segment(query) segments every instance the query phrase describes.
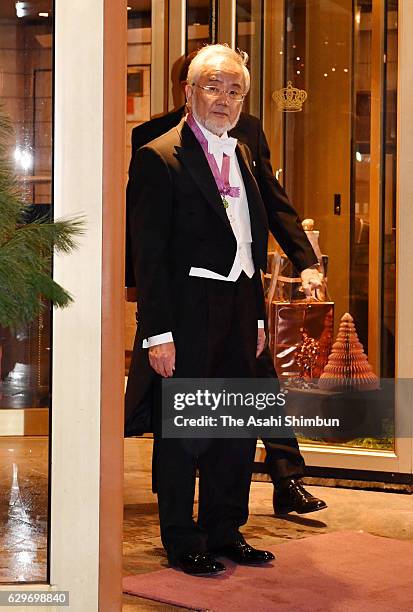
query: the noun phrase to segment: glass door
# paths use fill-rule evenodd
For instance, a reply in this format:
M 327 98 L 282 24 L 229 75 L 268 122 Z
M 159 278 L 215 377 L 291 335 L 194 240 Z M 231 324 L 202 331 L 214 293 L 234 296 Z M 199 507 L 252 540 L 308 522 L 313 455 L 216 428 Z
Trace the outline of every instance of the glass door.
M 159 79 L 159 75 L 152 75 L 152 10 L 150 2 L 143 3 L 136 0 L 128 1 L 127 60 L 126 74 L 127 84 L 125 169 L 128 169 L 132 159 L 132 133 L 134 128 L 151 119 L 151 85 L 154 80 Z M 128 374 L 136 328 L 136 289 L 127 285 L 125 304 L 125 375 Z
M 1 518 L 0 541 L 2 553 L 0 583 L 23 582 L 45 582 L 48 577 L 49 418 L 50 402 L 51 313 L 50 304 L 45 303 L 43 313 L 32 323 L 15 329 L 0 327 L 0 494 Z M 1 164 L 7 163 L 15 179 L 14 190 L 19 199 L 29 206 L 28 222 L 44 216 L 52 216 L 52 168 L 53 98 L 52 93 L 53 71 L 53 37 L 52 0 L 42 0 L 28 3 L 5 0 L 0 4 L 0 122 L 9 121 L 13 130 L 7 135 L 2 129 Z M 1 198 L 2 202 L 2 226 L 5 222 L 7 194 L 9 187 L 2 168 Z M 8 236 L 2 236 L 1 247 L 7 246 Z
M 397 176 L 397 104 L 399 8 L 398 0 L 333 0 L 327 3 L 317 0 L 245 0 L 217 5 L 217 12 L 214 3 L 183 3 L 176 0 L 173 11 L 181 9 L 182 19 L 169 19 L 169 64 L 179 58 L 185 49 L 193 48 L 197 36 L 247 50 L 250 56 L 251 91 L 244 110 L 262 118 L 270 148 L 274 171 L 302 218 L 314 219 L 322 253 L 328 257 L 328 289 L 334 305 L 334 338 L 338 332 L 341 319 L 348 312 L 353 318 L 357 334 L 375 374 L 393 384 L 398 375 L 396 367 L 397 337 L 396 315 L 400 311 L 396 291 L 398 217 L 396 184 Z M 389 405 L 391 414 L 383 428 L 369 437 L 350 440 L 340 444 L 320 444 L 302 439 L 309 464 L 411 473 L 411 446 L 407 439 L 410 429 L 408 402 L 398 401 L 410 391 L 396 388 Z M 171 41 L 180 41 L 184 38 L 177 52 L 171 55 Z M 216 40 L 213 25 L 216 21 Z
M 265 40 L 263 108 L 264 126 L 270 144 L 274 169 L 301 217 L 314 219 L 322 253 L 328 255 L 328 289 L 334 305 L 334 336 L 338 332 L 340 321 L 345 312 L 352 315 L 360 341 L 376 376 L 395 380 L 396 257 L 396 118 L 398 59 L 398 0 L 336 0 L 326 3 L 315 0 L 288 0 L 265 3 Z M 398 439 L 393 431 L 409 409 L 407 404 L 395 401 L 393 416 L 380 435 L 333 444 L 302 440 L 309 464 L 390 471 L 410 464 L 402 458 L 403 434 Z
M 251 86 L 247 97 L 244 103 L 243 110 L 255 116 L 260 117 L 262 111 L 261 107 L 262 85 L 262 81 L 260 77 L 262 70 L 262 30 L 263 4 L 262 0 L 238 0 L 236 3 L 236 31 L 235 46 L 247 52 L 249 56 L 249 61 L 248 66 L 251 77 Z
M 185 36 L 186 56 L 197 50 L 206 44 L 210 44 L 215 42 L 216 34 L 216 4 L 214 0 L 186 0 L 186 34 Z

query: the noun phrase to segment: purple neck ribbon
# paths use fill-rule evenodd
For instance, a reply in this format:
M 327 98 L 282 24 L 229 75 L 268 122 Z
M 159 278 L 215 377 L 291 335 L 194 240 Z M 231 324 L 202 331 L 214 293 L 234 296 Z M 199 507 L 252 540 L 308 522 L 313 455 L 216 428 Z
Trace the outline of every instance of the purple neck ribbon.
M 186 118 L 186 122 L 193 132 L 204 152 L 213 175 L 219 192 L 222 198 L 225 209 L 229 205 L 226 199 L 226 196 L 235 197 L 240 197 L 240 188 L 230 186 L 229 181 L 230 157 L 224 153 L 223 155 L 222 168 L 220 172 L 214 155 L 208 151 L 208 143 L 207 139 L 197 124 L 192 114 L 190 112 Z

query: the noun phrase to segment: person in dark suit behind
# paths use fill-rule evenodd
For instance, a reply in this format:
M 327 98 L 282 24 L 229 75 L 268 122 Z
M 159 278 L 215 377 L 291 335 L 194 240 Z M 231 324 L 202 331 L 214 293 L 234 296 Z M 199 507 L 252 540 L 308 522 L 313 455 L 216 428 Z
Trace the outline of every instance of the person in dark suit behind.
M 220 555 L 240 564 L 261 565 L 275 559 L 271 552 L 255 549 L 246 543 L 239 530 L 248 519 L 248 501 L 256 439 L 177 439 L 162 436 L 162 411 L 159 399 L 161 378 L 255 378 L 257 358 L 265 344 L 265 306 L 260 270 L 266 270 L 268 230 L 267 214 L 256 183 L 250 171 L 250 153 L 246 146 L 227 136 L 227 132 L 237 122 L 244 98 L 249 88 L 249 74 L 246 66 L 247 56 L 222 45 L 210 45 L 201 50 L 190 65 L 191 85 L 187 85 L 186 92 L 191 111 L 176 127 L 137 151 L 132 165 L 129 188 L 129 218 L 139 314 L 133 359 L 143 349 L 147 352 L 150 365 L 157 374 L 155 385 L 158 395 L 153 403 L 154 453 L 161 537 L 170 564 L 190 574 L 212 574 L 225 571 L 225 566 L 214 557 Z M 197 525 L 193 520 L 196 468 L 199 472 L 199 508 Z M 140 387 L 140 373 L 131 368 L 127 387 Z
M 269 148 L 259 119 L 242 111 L 237 124 L 228 134 L 238 139 L 250 148 L 252 155 L 252 170 L 259 187 L 269 218 L 269 228 L 299 271 L 308 268 L 317 262 L 312 248 L 302 228 L 297 214 L 280 184 L 275 178 L 271 165 Z M 285 439 L 262 439 L 266 449 L 265 465 L 274 485 L 273 502 L 275 514 L 281 516 L 293 511 L 303 514 L 323 509 L 327 507 L 324 501 L 313 496 L 304 487 L 300 479 L 304 475 L 305 464 L 295 437 Z M 130 389 L 127 400 L 126 411 L 126 435 L 135 435 L 151 428 L 148 419 L 142 423 L 142 416 L 149 413 L 152 400 L 153 385 L 156 375 L 148 363 L 146 351 L 142 350 L 132 366 L 140 371 L 142 383 L 139 389 Z M 185 104 L 179 108 L 136 127 L 132 131 L 132 154 L 130 168 L 131 172 L 134 155 L 138 149 L 178 125 L 185 114 Z M 131 253 L 131 238 L 129 228 L 129 205 L 127 205 L 125 283 L 131 300 L 136 301 L 136 284 Z M 267 343 L 258 360 L 257 376 L 272 378 L 277 376 Z M 181 87 L 185 87 L 190 63 L 198 52 L 194 52 L 184 60 L 180 75 Z M 156 490 L 156 476 L 154 465 L 153 482 L 153 489 Z

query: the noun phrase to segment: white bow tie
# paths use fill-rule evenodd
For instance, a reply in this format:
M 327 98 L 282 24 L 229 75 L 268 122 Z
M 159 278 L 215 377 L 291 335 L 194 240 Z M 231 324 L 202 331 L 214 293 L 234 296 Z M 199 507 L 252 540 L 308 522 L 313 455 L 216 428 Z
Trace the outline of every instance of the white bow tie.
M 231 137 L 221 138 L 213 134 L 213 138 L 208 138 L 208 152 L 214 155 L 219 156 L 225 154 L 229 156 L 233 155 L 235 151 L 237 144 L 237 139 Z

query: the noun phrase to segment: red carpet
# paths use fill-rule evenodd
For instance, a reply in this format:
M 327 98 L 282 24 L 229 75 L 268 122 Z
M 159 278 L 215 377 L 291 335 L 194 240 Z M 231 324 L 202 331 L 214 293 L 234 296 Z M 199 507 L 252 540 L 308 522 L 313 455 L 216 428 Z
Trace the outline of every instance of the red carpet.
M 237 566 L 225 560 L 228 571 L 216 577 L 200 578 L 189 576 L 177 570 L 169 569 L 123 578 L 123 592 L 166 603 L 211 612 L 253 611 L 262 612 L 284 611 L 293 612 L 388 612 L 413 610 L 413 542 L 385 538 L 357 532 L 338 532 L 296 540 L 271 548 L 278 558 L 272 565 L 264 567 L 247 567 Z

